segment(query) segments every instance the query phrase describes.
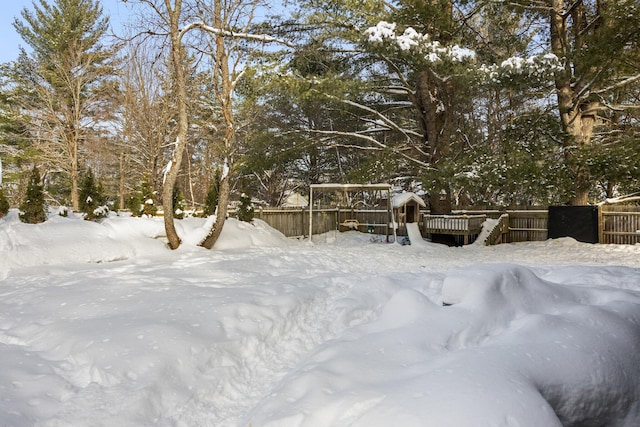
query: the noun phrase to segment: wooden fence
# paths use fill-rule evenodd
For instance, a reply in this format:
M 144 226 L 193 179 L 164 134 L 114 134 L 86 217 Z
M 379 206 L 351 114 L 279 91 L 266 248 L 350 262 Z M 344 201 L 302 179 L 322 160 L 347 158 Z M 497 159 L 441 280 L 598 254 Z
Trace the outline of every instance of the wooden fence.
M 478 214 L 493 218 L 502 217 L 500 239 L 493 235 L 492 239 L 497 243 L 536 241 L 545 241 L 548 235 L 548 210 L 508 210 L 504 216 L 498 211 L 463 211 L 470 217 Z M 378 234 L 388 233 L 386 210 L 325 209 L 313 211 L 313 234 L 320 234 L 335 230 L 344 231 L 355 228 L 362 232 L 374 232 Z M 617 206 L 601 206 L 600 212 L 599 243 L 626 244 L 640 244 L 640 206 Z M 307 209 L 293 208 L 289 209 L 256 209 L 255 217 L 263 220 L 273 227 L 289 237 L 302 237 L 308 235 L 309 213 Z M 429 216 L 421 215 L 420 228 L 425 231 L 425 220 Z M 504 224 L 508 217 L 508 229 Z
M 547 240 L 548 228 L 548 210 L 526 210 L 524 211 L 507 211 L 509 221 L 507 242 L 542 241 Z
M 385 235 L 390 232 L 388 225 L 391 221 L 386 210 L 329 209 L 313 209 L 313 234 L 320 234 L 335 230 L 346 231 L 351 229 Z M 256 209 L 254 217 L 262 220 L 288 237 L 304 237 L 308 235 L 309 229 L 309 209 L 291 208 L 289 209 Z
M 308 209 L 292 208 L 290 209 L 257 209 L 254 213 L 254 217 L 262 220 L 288 237 L 303 237 L 309 234 L 309 213 Z M 338 222 L 338 210 L 334 209 L 319 209 L 313 211 L 313 234 L 321 234 L 336 229 Z
M 599 239 L 600 243 L 625 244 L 636 244 L 640 243 L 640 206 L 606 205 L 601 207 L 600 216 Z

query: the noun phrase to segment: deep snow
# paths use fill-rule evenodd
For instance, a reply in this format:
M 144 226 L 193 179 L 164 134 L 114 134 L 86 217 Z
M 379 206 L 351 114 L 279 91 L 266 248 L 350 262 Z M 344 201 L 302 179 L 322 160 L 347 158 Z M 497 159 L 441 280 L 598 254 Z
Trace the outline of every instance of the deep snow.
M 193 245 L 204 232 L 201 219 L 178 220 L 178 230 L 186 244 L 176 251 L 165 249 L 162 220 L 113 217 L 99 223 L 55 216 L 41 225 L 21 225 L 14 210 L 0 224 L 0 426 L 347 426 L 548 426 L 561 425 L 640 426 L 640 246 L 588 245 L 567 238 L 536 243 L 452 248 L 428 243 L 403 246 L 372 241 L 369 235 L 353 232 L 315 236 L 313 242 L 287 239 L 258 220 L 254 225 L 228 220 L 217 245 L 211 252 Z

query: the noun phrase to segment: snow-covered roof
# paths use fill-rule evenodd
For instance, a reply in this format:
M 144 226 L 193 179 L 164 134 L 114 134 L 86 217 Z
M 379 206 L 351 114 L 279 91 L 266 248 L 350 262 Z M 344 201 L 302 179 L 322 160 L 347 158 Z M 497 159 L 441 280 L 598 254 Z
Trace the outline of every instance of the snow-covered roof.
M 308 200 L 303 196 L 299 193 L 293 192 L 287 196 L 282 204 L 282 207 L 308 207 Z
M 416 201 L 421 207 L 426 207 L 424 200 L 416 194 L 412 192 L 404 192 L 393 196 L 392 200 L 392 204 L 393 208 L 397 208 L 406 204 L 410 201 Z

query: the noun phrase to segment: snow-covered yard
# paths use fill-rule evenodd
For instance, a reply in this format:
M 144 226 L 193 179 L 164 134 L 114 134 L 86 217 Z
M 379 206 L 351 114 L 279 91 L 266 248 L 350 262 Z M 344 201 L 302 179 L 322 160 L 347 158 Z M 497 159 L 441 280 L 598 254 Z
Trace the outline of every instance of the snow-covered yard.
M 388 426 L 640 426 L 640 246 L 588 245 L 569 239 L 491 247 L 474 245 L 455 249 L 433 244 L 405 246 L 371 242 L 368 235 L 353 232 L 316 236 L 313 243 L 287 239 L 258 220 L 255 225 L 229 220 L 215 249 L 210 251 L 192 245 L 202 231 L 202 220 L 188 218 L 177 225 L 185 243 L 178 251 L 168 251 L 162 241 L 162 220 L 113 217 L 99 224 L 55 216 L 41 225 L 21 225 L 14 210 L 0 224 L 0 425 L 15 426 Z

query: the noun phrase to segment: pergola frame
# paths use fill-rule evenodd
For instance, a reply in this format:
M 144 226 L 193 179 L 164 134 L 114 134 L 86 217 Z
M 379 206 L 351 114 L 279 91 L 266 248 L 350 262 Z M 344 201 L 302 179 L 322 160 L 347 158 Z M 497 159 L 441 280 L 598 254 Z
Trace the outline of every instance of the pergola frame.
M 309 209 L 309 240 L 311 243 L 313 232 L 313 212 L 314 192 L 326 192 L 341 191 L 345 192 L 368 191 L 387 191 L 387 228 L 391 222 L 391 225 L 393 230 L 394 242 L 397 240 L 393 215 L 391 196 L 391 184 L 348 184 L 326 183 L 324 184 L 310 184 Z

